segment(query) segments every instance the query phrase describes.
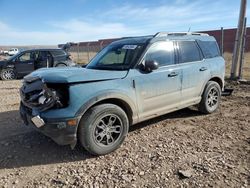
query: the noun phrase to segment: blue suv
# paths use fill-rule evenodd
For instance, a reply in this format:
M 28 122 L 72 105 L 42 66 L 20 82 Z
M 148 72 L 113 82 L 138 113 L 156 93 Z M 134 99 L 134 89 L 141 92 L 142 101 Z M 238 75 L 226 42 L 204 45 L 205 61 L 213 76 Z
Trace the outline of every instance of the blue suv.
M 20 114 L 25 123 L 31 125 L 61 145 L 70 145 L 73 149 L 78 141 L 86 150 L 95 155 L 102 155 L 112 152 L 120 146 L 125 138 L 131 125 L 177 110 L 193 105 L 197 105 L 200 111 L 207 114 L 213 112 L 218 109 L 224 84 L 225 63 L 219 52 L 218 46 L 214 37 L 199 33 L 157 33 L 156 35 L 139 37 L 124 38 L 110 44 L 96 55 L 86 67 L 72 67 L 40 69 L 26 76 L 23 85 L 20 90 L 21 99 Z

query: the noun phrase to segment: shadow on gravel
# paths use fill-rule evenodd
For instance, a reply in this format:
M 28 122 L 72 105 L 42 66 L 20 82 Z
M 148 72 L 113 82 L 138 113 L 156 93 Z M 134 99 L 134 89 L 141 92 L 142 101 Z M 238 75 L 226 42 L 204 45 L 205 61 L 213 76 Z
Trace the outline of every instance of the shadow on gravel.
M 60 146 L 55 143 L 49 138 L 27 126 L 23 125 L 21 118 L 19 116 L 19 111 L 12 111 L 0 113 L 0 169 L 8 168 L 14 168 L 31 166 L 38 165 L 54 164 L 59 163 L 80 161 L 89 158 L 93 157 L 88 152 L 84 150 L 79 148 L 71 150 L 69 146 Z
M 138 130 L 151 125 L 152 124 L 158 123 L 165 120 L 170 119 L 176 119 L 192 117 L 198 116 L 202 116 L 203 114 L 202 115 L 199 111 L 191 109 L 192 108 L 186 108 L 181 110 L 180 110 L 167 114 L 151 119 L 135 125 L 131 126 L 129 130 L 131 132 Z
M 86 151 L 78 147 L 77 149 L 71 150 L 69 146 L 60 146 L 55 143 L 49 138 L 27 126 L 23 125 L 22 121 L 19 116 L 19 111 L 11 111 L 7 112 L 0 113 L 0 169 L 9 168 L 14 168 L 38 165 L 54 164 L 59 163 L 72 162 L 79 161 L 94 157 L 92 156 Z M 134 131 L 158 122 L 168 119 L 184 118 L 189 117 L 197 116 L 201 115 L 198 111 L 192 110 L 187 108 L 182 110 L 158 117 L 138 124 L 131 127 L 130 132 Z

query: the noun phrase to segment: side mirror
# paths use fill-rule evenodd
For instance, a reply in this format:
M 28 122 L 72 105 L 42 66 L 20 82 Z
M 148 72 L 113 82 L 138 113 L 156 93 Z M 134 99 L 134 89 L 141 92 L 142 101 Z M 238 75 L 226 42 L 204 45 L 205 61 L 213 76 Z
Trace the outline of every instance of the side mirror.
M 155 70 L 159 68 L 159 65 L 156 61 L 152 60 L 146 60 L 145 62 L 145 66 L 144 67 L 145 71 L 149 72 L 153 72 L 151 71 Z

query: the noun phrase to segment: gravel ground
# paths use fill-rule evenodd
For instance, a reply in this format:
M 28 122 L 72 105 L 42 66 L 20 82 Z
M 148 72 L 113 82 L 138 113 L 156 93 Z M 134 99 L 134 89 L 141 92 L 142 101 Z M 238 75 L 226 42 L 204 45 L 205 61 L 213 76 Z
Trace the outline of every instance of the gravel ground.
M 58 146 L 48 138 L 28 127 L 23 125 L 18 113 L 19 101 L 18 89 L 22 81 L 0 81 L 0 129 L 0 187 L 130 187 L 248 187 L 250 182 L 250 85 L 229 84 L 236 89 L 231 97 L 222 97 L 221 109 L 210 115 L 203 115 L 192 108 L 182 110 L 132 126 L 129 134 L 121 148 L 106 156 L 94 157 L 80 149 L 71 150 L 69 146 Z

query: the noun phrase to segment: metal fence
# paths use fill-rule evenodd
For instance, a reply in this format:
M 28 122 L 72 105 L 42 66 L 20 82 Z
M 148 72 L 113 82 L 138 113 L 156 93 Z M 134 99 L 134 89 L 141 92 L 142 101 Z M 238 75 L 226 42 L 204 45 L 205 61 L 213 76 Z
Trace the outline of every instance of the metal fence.
M 112 42 L 119 39 L 115 38 L 117 39 L 104 39 L 96 41 L 82 42 L 77 43 L 72 46 L 69 51 L 73 60 L 77 63 L 80 64 L 85 64 L 89 62 L 99 51 Z M 232 54 L 234 46 L 236 31 L 238 29 L 226 29 L 220 28 L 222 29 L 207 31 L 201 31 L 199 32 L 207 33 L 210 35 L 215 37 L 218 43 L 222 53 L 226 61 L 226 76 L 230 77 L 230 72 L 232 60 Z M 246 42 L 245 55 L 243 67 L 243 78 L 249 80 L 250 80 L 250 27 L 247 27 L 246 36 Z M 59 47 L 62 46 L 60 43 Z
M 71 58 L 76 62 L 79 64 L 85 64 L 89 62 L 99 51 L 109 44 L 118 39 L 101 39 L 103 40 L 85 42 L 81 42 L 73 44 L 69 50 L 70 55 L 71 53 Z M 64 44 L 59 44 L 58 47 L 60 47 Z

